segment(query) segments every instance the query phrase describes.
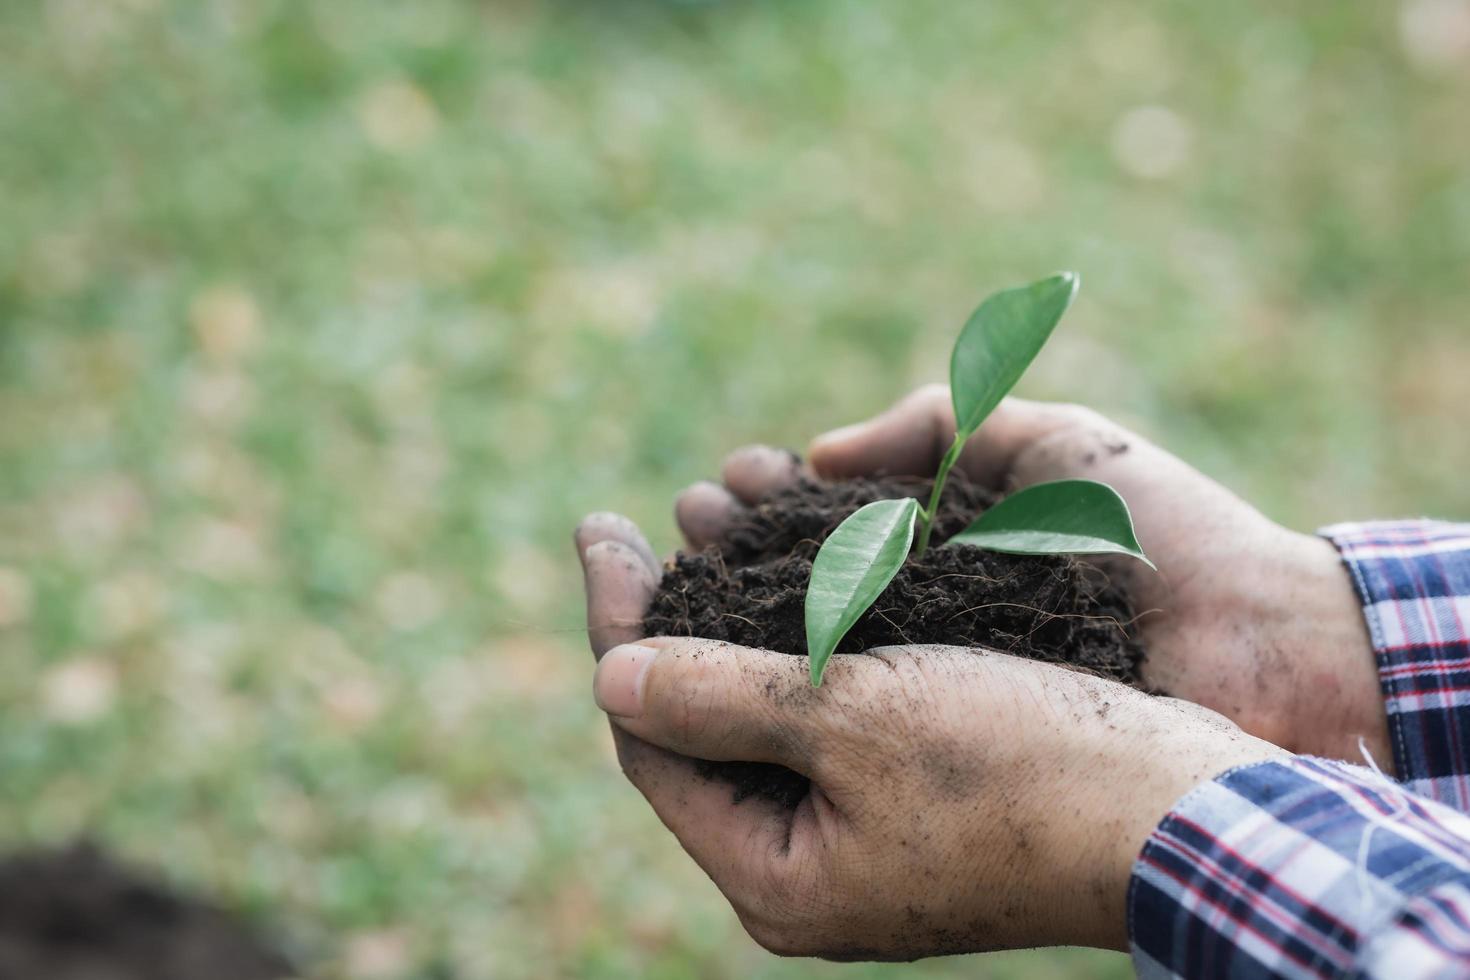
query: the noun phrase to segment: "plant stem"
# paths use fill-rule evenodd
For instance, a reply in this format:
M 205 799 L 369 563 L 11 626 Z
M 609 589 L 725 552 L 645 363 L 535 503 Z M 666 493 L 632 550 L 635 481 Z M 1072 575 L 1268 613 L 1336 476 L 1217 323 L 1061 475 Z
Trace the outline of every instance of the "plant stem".
M 941 461 L 934 483 L 928 506 L 920 511 L 919 516 L 921 528 L 915 553 L 916 558 L 923 556 L 927 551 L 943 488 L 950 472 L 957 461 L 965 444 L 965 438 L 957 434 L 955 440 Z

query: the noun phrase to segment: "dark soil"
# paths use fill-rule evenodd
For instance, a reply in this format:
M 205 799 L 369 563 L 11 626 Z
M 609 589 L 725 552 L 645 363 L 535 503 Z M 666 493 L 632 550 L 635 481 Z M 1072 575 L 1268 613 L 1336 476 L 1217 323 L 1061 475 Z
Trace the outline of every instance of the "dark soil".
M 911 559 L 838 647 L 838 654 L 897 644 L 944 644 L 981 647 L 1042 661 L 1067 665 L 1142 688 L 1138 670 L 1144 654 L 1130 632 L 1135 613 L 1127 597 L 1093 567 L 1068 556 L 1012 556 L 961 545 L 931 548 L 921 561 Z M 932 481 L 888 478 L 823 484 L 808 481 L 768 497 L 722 543 L 699 554 L 680 554 L 666 573 L 643 624 L 648 634 L 697 636 L 805 656 L 804 600 L 813 558 L 824 538 L 857 508 L 878 499 L 914 496 L 927 503 Z M 794 806 L 807 791 L 806 779 L 779 767 L 760 764 L 709 764 L 708 774 L 734 782 L 736 801 L 756 794 Z M 934 534 L 935 545 L 962 530 L 999 497 L 952 476 L 945 489 Z
M 92 846 L 80 845 L 62 851 L 27 854 L 0 860 L 0 980 L 276 980 L 296 975 L 285 959 L 220 910 L 178 894 L 156 882 L 115 865 Z

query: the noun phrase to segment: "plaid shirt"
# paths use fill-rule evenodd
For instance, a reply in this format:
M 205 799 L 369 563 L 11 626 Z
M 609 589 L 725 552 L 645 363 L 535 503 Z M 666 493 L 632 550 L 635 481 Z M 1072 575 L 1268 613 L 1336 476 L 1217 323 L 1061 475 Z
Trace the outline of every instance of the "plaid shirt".
M 1203 785 L 1179 802 L 1150 837 L 1135 865 L 1129 895 L 1129 929 L 1137 970 L 1142 977 L 1289 976 L 1470 977 L 1470 626 L 1470 526 L 1417 521 L 1329 527 L 1323 533 L 1338 546 L 1359 590 L 1377 657 L 1400 785 L 1370 770 L 1300 756 L 1243 767 Z
M 1409 789 L 1470 813 L 1470 526 L 1423 521 L 1331 526 L 1322 532 L 1338 547 L 1351 573 L 1366 615 L 1384 694 L 1397 774 Z

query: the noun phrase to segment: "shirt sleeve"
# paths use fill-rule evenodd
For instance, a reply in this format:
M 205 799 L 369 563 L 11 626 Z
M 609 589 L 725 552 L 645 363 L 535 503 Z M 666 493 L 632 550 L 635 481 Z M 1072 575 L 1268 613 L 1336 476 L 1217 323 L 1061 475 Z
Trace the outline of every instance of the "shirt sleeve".
M 1135 864 L 1128 898 L 1129 930 L 1135 965 L 1140 977 L 1329 977 L 1408 978 L 1470 975 L 1470 816 L 1414 794 L 1370 770 L 1312 758 L 1286 757 L 1230 771 L 1185 796 L 1154 831 Z
M 1337 546 L 1354 582 L 1364 611 L 1376 656 L 1397 775 L 1412 791 L 1470 813 L 1470 525 L 1420 520 L 1335 525 L 1320 532 Z

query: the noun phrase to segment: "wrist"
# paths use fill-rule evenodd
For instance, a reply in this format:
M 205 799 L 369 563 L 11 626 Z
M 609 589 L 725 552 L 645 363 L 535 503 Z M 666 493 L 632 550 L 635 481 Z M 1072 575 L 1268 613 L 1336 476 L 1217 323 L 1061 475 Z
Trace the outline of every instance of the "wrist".
M 1074 843 L 1078 875 L 1067 890 L 1084 902 L 1088 911 L 1077 909 L 1075 933 L 1064 937 L 1065 942 L 1124 951 L 1128 950 L 1127 895 L 1137 857 L 1157 827 L 1186 795 L 1228 771 L 1289 755 L 1284 749 L 1243 732 L 1213 712 L 1191 703 L 1154 697 L 1126 707 L 1138 708 L 1116 722 L 1095 750 L 1102 753 L 1080 805 L 1074 804 L 1083 831 Z
M 1294 752 L 1362 763 L 1364 747 L 1383 771 L 1392 776 L 1393 756 L 1388 734 L 1386 709 L 1378 677 L 1377 661 L 1361 605 L 1349 573 L 1335 547 L 1323 538 L 1289 532 L 1293 539 L 1277 583 L 1276 627 L 1281 631 L 1287 662 L 1275 685 L 1291 695 L 1288 703 L 1279 705 L 1283 718 L 1288 720 L 1280 744 Z

